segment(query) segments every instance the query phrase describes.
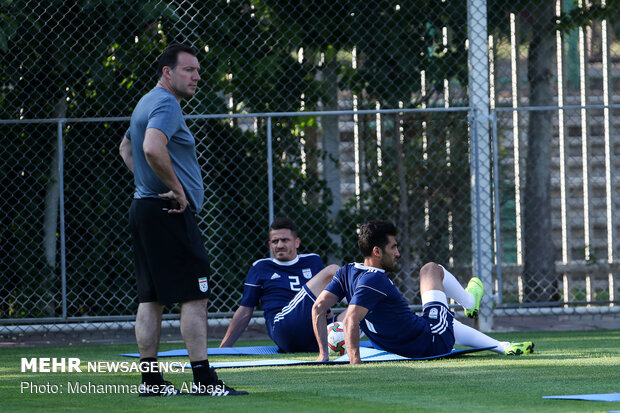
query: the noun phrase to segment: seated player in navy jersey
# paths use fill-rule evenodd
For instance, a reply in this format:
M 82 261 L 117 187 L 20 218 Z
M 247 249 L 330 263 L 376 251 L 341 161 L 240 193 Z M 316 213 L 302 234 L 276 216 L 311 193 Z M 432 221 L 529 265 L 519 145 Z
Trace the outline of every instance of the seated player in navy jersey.
M 269 229 L 269 245 L 274 257 L 259 260 L 254 262 L 247 275 L 242 299 L 239 307 L 236 311 L 219 347 L 230 347 L 238 340 L 248 325 L 255 307 L 260 303 L 263 310 L 267 330 L 271 338 L 283 352 L 316 352 L 318 348 L 312 327 L 311 310 L 316 297 L 331 280 L 339 266 L 335 265 L 324 266 L 320 256 L 316 254 L 297 254 L 300 242 L 294 222 L 287 218 L 276 218 Z
M 534 344 L 530 342 L 518 343 L 500 342 L 456 320 L 448 306 L 448 298 L 453 298 L 465 307 L 466 315 L 477 316 L 480 300 L 483 294 L 482 284 L 478 278 L 472 278 L 467 289 L 463 288 L 453 275 L 440 265 L 428 262 L 420 269 L 420 290 L 423 306 L 422 316 L 413 312 L 386 273 L 397 269 L 397 261 L 400 256 L 396 239 L 396 227 L 389 222 L 371 221 L 360 227 L 358 245 L 364 256 L 364 262 L 348 264 L 338 270 L 331 281 L 319 295 L 312 309 L 313 325 L 319 348 L 318 361 L 329 361 L 325 316 L 326 312 L 341 299 L 346 298 L 349 304 L 343 321 L 346 347 L 352 365 L 361 363 L 359 347 L 360 328 L 374 343 L 383 349 L 405 357 L 423 357 L 445 354 L 451 351 L 454 344 L 476 347 L 496 347 L 492 350 L 508 356 L 533 353 Z

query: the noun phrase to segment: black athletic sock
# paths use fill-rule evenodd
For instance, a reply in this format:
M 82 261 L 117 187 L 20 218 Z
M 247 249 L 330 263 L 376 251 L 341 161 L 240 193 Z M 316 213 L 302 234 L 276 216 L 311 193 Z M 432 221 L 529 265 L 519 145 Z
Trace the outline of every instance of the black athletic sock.
M 212 373 L 210 368 L 209 361 L 207 359 L 199 361 L 190 361 L 192 369 L 195 384 L 198 385 L 209 386 L 207 385 L 215 384 L 216 378 Z
M 145 358 L 140 358 L 140 369 L 142 377 L 142 382 L 150 385 L 161 384 L 164 382 L 163 377 L 159 369 L 159 365 L 157 363 L 157 358 L 153 357 L 149 357 Z

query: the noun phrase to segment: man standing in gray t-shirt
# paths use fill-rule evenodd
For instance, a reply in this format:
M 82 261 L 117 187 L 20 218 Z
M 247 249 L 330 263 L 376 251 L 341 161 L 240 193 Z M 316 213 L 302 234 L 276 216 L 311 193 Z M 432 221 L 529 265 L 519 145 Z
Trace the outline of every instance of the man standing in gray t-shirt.
M 230 388 L 221 381 L 207 359 L 207 303 L 209 296 L 209 261 L 195 217 L 202 207 L 204 192 L 202 177 L 196 154 L 195 141 L 183 118 L 180 100 L 194 96 L 199 79 L 199 64 L 192 47 L 176 44 L 168 47 L 158 59 L 158 84 L 139 101 L 132 115 L 130 126 L 122 140 L 119 150 L 126 165 L 134 174 L 135 190 L 129 216 L 132 234 L 139 303 L 135 328 L 141 363 L 142 380 L 139 396 L 167 396 L 181 393 L 170 383 L 165 381 L 156 364 L 163 311 L 166 304 L 181 303 L 181 331 L 189 356 L 194 377 L 191 393 L 195 395 L 240 395 L 248 393 Z

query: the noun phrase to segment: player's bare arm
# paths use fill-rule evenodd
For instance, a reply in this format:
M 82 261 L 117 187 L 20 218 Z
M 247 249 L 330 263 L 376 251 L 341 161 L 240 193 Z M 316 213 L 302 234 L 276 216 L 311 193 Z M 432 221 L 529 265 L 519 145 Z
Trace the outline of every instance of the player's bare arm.
M 162 181 L 171 191 L 158 195 L 164 198 L 173 199 L 179 203 L 178 209 L 170 209 L 168 213 L 182 213 L 189 203 L 185 195 L 184 190 L 173 168 L 169 153 L 166 146 L 168 141 L 167 136 L 159 130 L 154 128 L 147 128 L 143 144 L 143 149 L 147 162 L 152 169 Z
M 344 321 L 344 333 L 347 352 L 350 360 L 350 364 L 361 364 L 360 347 L 359 348 L 360 331 L 359 324 L 367 314 L 369 310 L 365 307 L 353 304 L 348 306 Z
M 221 343 L 219 347 L 232 347 L 234 344 L 244 332 L 248 325 L 254 310 L 254 307 L 240 306 L 239 307 L 234 314 L 230 324 Z
M 324 289 L 319 295 L 312 308 L 312 319 L 314 332 L 319 348 L 319 354 L 316 361 L 329 361 L 329 349 L 327 343 L 327 328 L 326 315 L 333 305 L 338 302 L 338 297 L 334 294 Z
M 132 151 L 131 142 L 125 135 L 120 144 L 119 149 L 119 153 L 128 169 L 133 173 L 134 171 Z

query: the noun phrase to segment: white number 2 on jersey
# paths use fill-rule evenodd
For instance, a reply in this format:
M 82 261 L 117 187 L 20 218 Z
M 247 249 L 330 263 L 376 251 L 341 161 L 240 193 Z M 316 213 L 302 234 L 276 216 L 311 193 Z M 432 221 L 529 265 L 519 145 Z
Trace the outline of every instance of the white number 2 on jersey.
M 300 282 L 299 276 L 289 276 L 290 284 L 290 289 L 293 291 L 301 291 Z

